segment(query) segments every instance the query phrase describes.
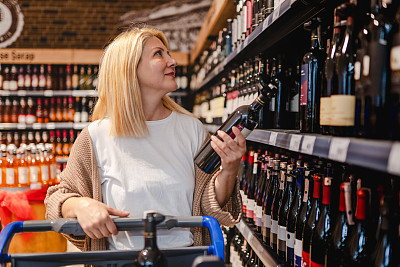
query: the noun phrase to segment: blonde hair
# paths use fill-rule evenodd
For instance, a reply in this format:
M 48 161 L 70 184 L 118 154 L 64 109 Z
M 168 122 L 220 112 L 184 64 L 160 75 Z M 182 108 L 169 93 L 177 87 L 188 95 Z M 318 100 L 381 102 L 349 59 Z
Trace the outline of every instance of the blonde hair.
M 149 134 L 142 106 L 141 93 L 137 77 L 137 67 L 140 60 L 145 42 L 152 37 L 158 37 L 168 49 L 168 44 L 164 34 L 158 30 L 149 28 L 133 28 L 117 36 L 109 46 L 105 50 L 100 61 L 98 76 L 98 100 L 94 108 L 93 115 L 93 120 L 101 120 L 106 117 L 110 118 L 111 126 L 110 134 L 119 137 L 144 137 Z M 192 116 L 194 115 L 173 101 L 169 96 L 165 95 L 161 100 L 163 105 L 169 110 Z

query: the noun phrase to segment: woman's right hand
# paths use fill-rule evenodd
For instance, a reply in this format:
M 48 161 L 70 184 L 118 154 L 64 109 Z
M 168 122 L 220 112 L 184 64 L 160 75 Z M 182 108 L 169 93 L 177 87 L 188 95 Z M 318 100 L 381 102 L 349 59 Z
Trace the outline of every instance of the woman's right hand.
M 70 198 L 65 201 L 62 207 L 62 211 L 63 217 L 76 217 L 79 223 L 86 234 L 91 238 L 99 239 L 104 237 L 108 237 L 113 234 L 115 236 L 118 232 L 116 227 L 110 216 L 111 215 L 122 217 L 126 217 L 129 216 L 129 212 L 115 209 L 103 203 L 93 199 L 85 197 L 76 197 L 74 198 Z

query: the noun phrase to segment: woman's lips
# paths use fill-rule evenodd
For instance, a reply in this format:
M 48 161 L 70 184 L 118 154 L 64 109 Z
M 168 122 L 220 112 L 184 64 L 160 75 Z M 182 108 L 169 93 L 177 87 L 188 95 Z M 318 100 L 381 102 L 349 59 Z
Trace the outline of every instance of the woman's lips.
M 171 73 L 167 73 L 166 75 L 170 76 L 175 77 L 175 73 L 173 72 L 169 72 Z

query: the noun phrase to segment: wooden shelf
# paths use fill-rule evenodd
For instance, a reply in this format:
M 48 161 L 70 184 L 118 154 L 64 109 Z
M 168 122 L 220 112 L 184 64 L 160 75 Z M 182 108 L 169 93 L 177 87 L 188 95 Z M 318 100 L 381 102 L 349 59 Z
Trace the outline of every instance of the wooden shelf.
M 69 64 L 92 65 L 98 65 L 102 54 L 104 50 L 98 49 L 32 49 L 17 48 L 13 49 L 0 49 L 0 63 L 3 64 Z M 177 61 L 178 65 L 184 66 L 188 65 L 188 53 L 171 51 L 171 56 Z
M 214 0 L 208 12 L 203 24 L 201 28 L 197 39 L 190 53 L 190 63 L 193 64 L 196 59 L 210 44 L 209 36 L 217 36 L 220 29 L 221 30 L 227 26 L 227 19 L 232 18 L 236 12 L 235 6 L 232 1 L 228 0 Z

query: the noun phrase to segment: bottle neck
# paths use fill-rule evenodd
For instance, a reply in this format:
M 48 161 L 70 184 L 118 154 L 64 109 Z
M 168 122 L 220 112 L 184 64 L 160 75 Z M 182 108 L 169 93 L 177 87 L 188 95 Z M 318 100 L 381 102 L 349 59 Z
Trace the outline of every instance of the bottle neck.
M 339 210 L 341 212 L 346 212 L 345 196 L 345 192 L 344 185 L 343 182 L 340 187 L 340 193 Z
M 320 197 L 320 193 L 321 177 L 319 175 L 315 174 L 314 175 L 314 181 L 313 194 L 313 198 L 315 199 L 319 199 Z
M 145 247 L 148 248 L 157 249 L 156 234 L 156 221 L 150 222 L 147 220 L 145 220 L 145 230 L 144 235 L 145 239 L 144 244 L 145 242 Z
M 356 213 L 355 215 L 357 220 L 362 221 L 366 220 L 368 215 L 368 210 L 367 208 L 369 204 L 369 193 L 368 189 L 362 188 L 358 190 L 357 195 L 357 202 Z

